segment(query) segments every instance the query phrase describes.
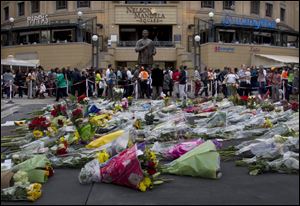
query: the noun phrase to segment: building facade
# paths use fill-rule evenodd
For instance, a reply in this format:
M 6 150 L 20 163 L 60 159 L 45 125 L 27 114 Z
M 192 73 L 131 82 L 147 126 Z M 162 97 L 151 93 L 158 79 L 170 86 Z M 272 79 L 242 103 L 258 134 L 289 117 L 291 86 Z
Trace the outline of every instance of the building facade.
M 75 67 L 82 68 L 93 66 L 105 68 L 109 64 L 116 66 L 133 66 L 137 64 L 137 54 L 134 49 L 136 41 L 141 38 L 143 29 L 149 30 L 149 37 L 155 42 L 157 53 L 154 58 L 154 62 L 164 67 L 177 67 L 181 65 L 220 68 L 227 66 L 237 67 L 242 64 L 253 65 L 263 63 L 266 55 L 277 55 L 299 57 L 299 1 L 293 1 L 1 1 L 1 59 L 6 58 L 9 54 L 19 59 L 39 59 L 42 66 L 48 69 L 56 67 Z M 93 42 L 92 37 L 95 33 L 98 37 L 97 45 Z M 194 40 L 195 35 L 200 35 L 200 43 Z M 273 58 L 275 64 L 277 60 Z

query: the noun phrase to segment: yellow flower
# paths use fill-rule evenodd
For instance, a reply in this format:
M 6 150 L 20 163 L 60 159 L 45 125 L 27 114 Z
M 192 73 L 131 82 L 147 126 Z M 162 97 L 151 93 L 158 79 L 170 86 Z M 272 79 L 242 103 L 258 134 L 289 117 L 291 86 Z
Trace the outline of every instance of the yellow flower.
M 41 189 L 42 185 L 38 183 L 34 183 L 34 184 L 29 185 L 29 187 L 27 187 L 27 199 L 31 201 L 34 201 L 38 199 L 41 195 Z
M 80 136 L 80 135 L 77 129 L 76 129 L 74 133 L 74 140 L 77 144 L 79 142 Z
M 33 136 L 37 139 L 41 138 L 43 136 L 43 132 L 39 130 L 34 130 L 33 132 Z
M 140 191 L 145 192 L 147 188 L 143 181 L 140 182 L 138 187 Z
M 149 177 L 145 177 L 143 181 L 143 182 L 146 187 L 150 187 L 152 183 L 150 178 Z
M 100 163 L 102 163 L 106 162 L 109 158 L 109 154 L 104 150 L 105 151 L 100 152 L 97 154 L 97 158 Z
M 156 154 L 152 151 L 150 151 L 150 158 L 152 161 L 156 161 Z
M 63 143 L 65 140 L 64 136 L 63 136 L 59 139 L 60 143 Z

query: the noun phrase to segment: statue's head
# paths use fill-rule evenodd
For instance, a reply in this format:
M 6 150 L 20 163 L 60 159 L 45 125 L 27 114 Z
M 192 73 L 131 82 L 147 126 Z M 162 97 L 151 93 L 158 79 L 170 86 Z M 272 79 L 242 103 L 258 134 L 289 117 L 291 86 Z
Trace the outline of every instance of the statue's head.
M 147 38 L 149 34 L 148 30 L 143 30 L 142 34 L 143 38 Z

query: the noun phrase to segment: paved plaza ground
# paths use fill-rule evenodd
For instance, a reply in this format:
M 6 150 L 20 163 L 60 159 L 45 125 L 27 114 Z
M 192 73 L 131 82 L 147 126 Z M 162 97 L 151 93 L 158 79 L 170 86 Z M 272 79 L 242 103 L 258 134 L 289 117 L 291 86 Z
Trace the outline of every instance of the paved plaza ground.
M 42 197 L 33 203 L 27 202 L 1 202 L 2 205 L 17 205 L 24 204 L 28 205 L 61 204 L 89 205 L 94 204 L 100 205 L 105 204 L 134 204 L 132 205 L 165 204 L 171 205 L 178 204 L 258 204 L 262 205 L 265 204 L 273 205 L 290 204 L 294 205 L 299 204 L 299 175 L 273 174 L 265 174 L 257 176 L 249 176 L 247 168 L 241 167 L 236 167 L 233 161 L 229 162 L 221 162 L 222 179 L 214 180 L 198 178 L 166 175 L 166 177 L 174 179 L 172 182 L 163 184 L 148 192 L 143 193 L 128 188 L 110 184 L 104 184 L 96 183 L 88 185 L 81 185 L 78 180 L 79 169 L 56 169 L 55 173 L 43 187 L 43 192 Z M 31 100 L 25 99 L 14 99 L 14 104 L 6 104 L 7 100 L 1 100 L 1 123 L 8 121 L 31 117 L 28 113 L 37 110 L 50 103 L 54 103 L 54 99 L 39 99 Z M 8 135 L 14 132 L 15 127 L 1 127 L 1 136 Z M 239 140 L 223 142 L 225 147 L 238 144 Z M 6 148 L 1 148 L 2 153 Z

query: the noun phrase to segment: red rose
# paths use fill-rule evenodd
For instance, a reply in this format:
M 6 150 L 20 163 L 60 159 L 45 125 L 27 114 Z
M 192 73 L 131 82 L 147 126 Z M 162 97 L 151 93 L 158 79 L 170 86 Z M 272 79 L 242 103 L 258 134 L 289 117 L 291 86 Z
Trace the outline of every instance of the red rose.
M 149 162 L 148 165 L 149 168 L 155 168 L 155 163 L 153 162 Z
M 148 169 L 148 174 L 150 175 L 154 175 L 156 172 L 156 170 L 154 169 Z
M 244 101 L 248 101 L 248 96 L 240 96 L 240 99 Z
M 51 113 L 51 114 L 53 117 L 57 117 L 57 115 L 58 115 L 56 110 L 52 110 Z

